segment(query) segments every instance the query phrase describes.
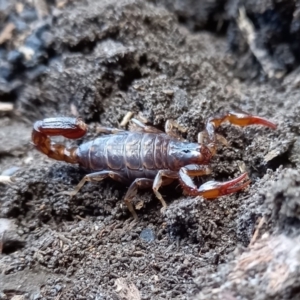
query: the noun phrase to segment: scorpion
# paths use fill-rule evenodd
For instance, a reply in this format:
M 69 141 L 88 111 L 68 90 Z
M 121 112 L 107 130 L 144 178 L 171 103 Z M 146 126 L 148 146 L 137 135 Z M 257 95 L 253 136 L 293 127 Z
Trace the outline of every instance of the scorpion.
M 81 118 L 69 117 L 46 118 L 35 122 L 32 131 L 32 141 L 36 149 L 53 159 L 79 165 L 92 172 L 84 176 L 73 191 L 60 192 L 72 196 L 76 195 L 86 182 L 99 181 L 109 177 L 117 181 L 130 185 L 124 197 L 125 203 L 134 218 L 138 218 L 131 202 L 136 195 L 139 188 L 151 188 L 165 209 L 167 205 L 159 191 L 161 186 L 170 184 L 174 180 L 178 179 L 185 194 L 192 196 L 201 196 L 207 199 L 211 199 L 237 192 L 245 188 L 251 183 L 246 171 L 236 178 L 225 182 L 209 181 L 197 187 L 193 181 L 193 177 L 211 174 L 211 170 L 208 165 L 212 157 L 216 154 L 218 141 L 227 140 L 216 133 L 216 129 L 223 123 L 227 121 L 234 125 L 247 126 L 256 124 L 276 129 L 277 125 L 266 119 L 243 112 L 229 112 L 218 117 L 210 117 L 206 122 L 204 131 L 198 134 L 198 143 L 187 142 L 181 138 L 178 133 L 182 128 L 176 121 L 168 120 L 165 125 L 165 133 L 155 127 L 147 125 L 136 119 L 131 119 L 132 125 L 128 130 L 100 126 L 98 130 L 103 135 L 91 141 L 84 143 L 79 146 L 67 148 L 64 144 L 52 142 L 50 136 L 61 136 L 71 139 L 82 138 L 87 131 L 87 126 Z

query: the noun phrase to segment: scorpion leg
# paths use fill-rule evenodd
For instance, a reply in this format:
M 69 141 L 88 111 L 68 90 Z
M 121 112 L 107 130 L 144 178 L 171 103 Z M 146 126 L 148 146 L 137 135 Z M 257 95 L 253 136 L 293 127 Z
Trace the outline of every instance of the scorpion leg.
M 164 133 L 164 132 L 152 126 L 147 125 L 138 120 L 134 118 L 130 120 L 132 121 L 131 122 L 130 131 L 135 131 L 149 133 Z
M 113 179 L 114 180 L 122 182 L 127 182 L 127 180 L 121 175 L 115 172 L 111 171 L 107 171 L 103 170 L 105 171 L 101 171 L 85 175 L 73 191 L 66 191 L 58 193 L 59 194 L 63 194 L 68 195 L 72 197 L 76 195 L 84 185 L 87 182 L 92 182 L 101 181 L 104 179 L 109 177 Z
M 154 180 L 153 185 L 153 190 L 156 196 L 160 201 L 163 207 L 167 207 L 167 205 L 161 194 L 158 191 L 159 188 L 163 185 L 171 183 L 173 180 L 178 178 L 178 172 L 173 171 L 169 170 L 160 170 L 157 174 Z M 165 177 L 164 179 L 162 178 Z
M 202 196 L 207 199 L 213 199 L 225 195 L 229 194 L 234 193 L 243 189 L 249 185 L 250 181 L 247 173 L 244 173 L 238 177 L 232 180 L 225 182 L 210 181 L 203 184 L 198 188 L 194 183 L 192 179 L 182 168 L 179 172 L 179 179 L 182 187 L 187 194 L 193 196 Z
M 152 186 L 153 182 L 153 180 L 146 178 L 138 178 L 134 180 L 130 186 L 125 196 L 124 200 L 127 207 L 133 216 L 137 221 L 138 217 L 133 207 L 132 202 L 133 199 L 137 193 L 138 188 L 149 188 Z
M 172 120 L 168 120 L 165 124 L 165 132 L 164 132 L 160 130 L 155 127 L 147 125 L 138 120 L 133 118 L 132 120 L 131 118 L 132 125 L 131 123 L 130 130 L 132 131 L 136 131 L 148 133 L 166 133 L 166 134 L 179 140 L 183 140 L 183 138 L 177 134 L 176 130 L 174 129 L 177 129 L 182 132 L 186 132 L 187 129 L 178 124 L 176 121 Z
M 207 131 L 203 131 L 199 133 L 198 134 L 197 140 L 200 145 L 206 144 L 205 143 L 205 138 L 208 138 L 208 134 Z M 229 145 L 227 139 L 223 136 L 219 134 L 215 134 L 217 142 L 218 142 L 224 145 L 224 146 L 228 146 Z
M 181 168 L 179 172 L 179 177 L 183 179 L 182 180 L 186 181 L 190 179 L 191 181 L 191 177 L 207 175 L 211 174 L 212 171 L 211 170 L 208 166 L 204 165 L 200 165 L 193 164 L 189 165 L 188 165 Z
M 98 125 L 96 131 L 97 129 L 97 133 L 111 134 L 115 134 L 124 132 L 124 130 L 116 128 L 107 127 L 100 125 Z
M 176 131 L 176 129 L 180 131 L 181 132 L 185 133 L 187 130 L 187 128 L 185 128 L 177 123 L 176 121 L 172 120 L 167 120 L 165 124 L 165 130 L 166 134 L 170 136 L 179 140 L 184 140 Z

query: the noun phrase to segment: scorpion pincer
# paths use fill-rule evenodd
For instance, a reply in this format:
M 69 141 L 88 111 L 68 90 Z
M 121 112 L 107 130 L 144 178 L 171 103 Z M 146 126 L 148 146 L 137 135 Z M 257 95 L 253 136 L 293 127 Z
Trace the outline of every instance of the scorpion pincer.
M 266 119 L 245 113 L 230 112 L 219 117 L 209 118 L 204 131 L 198 135 L 198 143 L 192 143 L 181 140 L 174 129 L 180 127 L 175 121 L 166 121 L 165 132 L 161 131 L 154 127 L 146 125 L 133 118 L 130 131 L 122 130 L 114 128 L 100 127 L 99 131 L 106 134 L 76 147 L 68 148 L 62 144 L 52 142 L 50 136 L 63 136 L 74 140 L 81 137 L 87 132 L 87 125 L 79 118 L 60 117 L 50 118 L 35 122 L 32 133 L 32 141 L 37 150 L 54 159 L 80 165 L 92 172 L 84 177 L 73 191 L 63 193 L 74 197 L 87 181 L 100 181 L 108 177 L 126 184 L 130 185 L 124 200 L 133 217 L 137 220 L 137 215 L 131 202 L 137 193 L 138 188 L 152 188 L 156 196 L 165 208 L 166 203 L 159 191 L 160 186 L 170 184 L 173 180 L 178 179 L 185 193 L 192 196 L 202 196 L 207 199 L 212 199 L 239 191 L 248 186 L 250 182 L 248 174 L 244 173 L 232 180 L 225 182 L 209 181 L 198 187 L 193 182 L 192 177 L 210 174 L 211 170 L 208 165 L 211 159 L 216 152 L 218 136 L 216 130 L 223 122 L 227 121 L 234 125 L 245 126 L 259 124 L 276 130 L 276 125 Z

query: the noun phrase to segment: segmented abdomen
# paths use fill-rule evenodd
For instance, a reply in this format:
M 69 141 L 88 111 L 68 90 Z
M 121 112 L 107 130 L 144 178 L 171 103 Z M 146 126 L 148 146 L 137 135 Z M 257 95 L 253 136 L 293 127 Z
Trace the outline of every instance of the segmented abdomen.
M 168 146 L 170 139 L 166 134 L 140 133 L 138 132 L 125 132 L 121 134 L 108 135 L 100 137 L 90 142 L 84 144 L 79 147 L 77 151 L 80 163 L 84 167 L 94 171 L 107 170 L 111 170 L 119 173 L 130 180 L 137 178 L 154 178 L 158 171 L 162 169 L 170 169 L 167 162 Z

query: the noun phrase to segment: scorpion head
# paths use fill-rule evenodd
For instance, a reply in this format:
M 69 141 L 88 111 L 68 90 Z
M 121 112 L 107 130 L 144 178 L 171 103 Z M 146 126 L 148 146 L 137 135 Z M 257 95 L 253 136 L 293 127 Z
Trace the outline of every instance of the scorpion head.
M 209 163 L 210 159 L 214 155 L 215 147 L 212 145 L 205 146 L 194 143 L 189 143 L 185 142 L 179 143 L 178 142 L 169 145 L 169 154 L 168 158 L 169 164 L 170 169 L 177 168 L 191 164 L 195 164 L 200 165 Z
M 194 146 L 192 149 L 188 150 L 187 149 L 183 150 L 184 152 L 189 153 L 189 157 L 188 158 L 189 164 L 196 164 L 198 165 L 207 164 L 209 163 L 211 158 L 215 153 L 215 148 L 214 146 L 210 144 L 206 146 L 205 145 L 193 144 Z

